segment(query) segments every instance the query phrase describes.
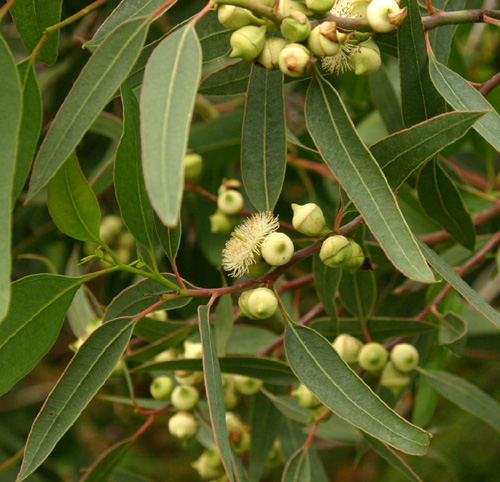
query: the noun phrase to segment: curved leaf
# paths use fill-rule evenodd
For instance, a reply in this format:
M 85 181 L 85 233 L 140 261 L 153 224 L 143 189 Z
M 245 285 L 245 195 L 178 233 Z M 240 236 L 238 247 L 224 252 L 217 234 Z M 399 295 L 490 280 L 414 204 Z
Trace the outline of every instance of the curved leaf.
M 251 68 L 251 64 L 244 60 L 239 60 L 225 66 L 218 70 L 211 73 L 203 79 L 199 90 L 200 94 L 209 95 L 232 95 L 245 93 L 247 90 Z
M 282 478 L 282 482 L 311 482 L 311 472 L 308 446 L 299 449 L 287 462 L 285 466 Z
M 339 294 L 343 303 L 348 311 L 363 321 L 367 320 L 371 314 L 375 305 L 377 293 L 377 289 L 375 277 L 373 271 L 361 270 L 357 270 L 353 275 L 344 270 L 339 287 Z
M 441 321 L 441 328 L 439 332 L 439 342 L 444 345 L 454 354 L 460 356 L 462 354 L 467 342 L 467 324 L 463 317 L 449 311 Z
M 337 311 L 337 306 L 335 300 L 339 285 L 343 272 L 341 269 L 332 269 L 327 267 L 321 260 L 318 253 L 315 253 L 314 258 L 314 263 L 313 267 L 314 271 L 314 277 L 317 294 L 319 299 L 323 305 L 325 311 L 337 325 L 338 320 Z
M 180 245 L 182 234 L 182 228 L 180 219 L 175 227 L 171 228 L 165 227 L 156 215 L 155 217 L 155 226 L 156 232 L 162 248 L 165 253 L 171 262 L 174 262 L 178 252 Z

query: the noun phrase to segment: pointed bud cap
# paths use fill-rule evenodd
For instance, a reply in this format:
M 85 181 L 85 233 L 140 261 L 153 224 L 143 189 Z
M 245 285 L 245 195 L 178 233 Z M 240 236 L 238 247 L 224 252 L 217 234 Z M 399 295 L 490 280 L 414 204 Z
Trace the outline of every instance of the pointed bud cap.
M 282 72 L 292 77 L 299 77 L 310 71 L 316 59 L 314 59 L 310 51 L 303 45 L 296 43 L 291 43 L 284 47 L 281 52 L 279 58 L 279 67 Z
M 281 266 L 286 264 L 292 259 L 294 252 L 294 246 L 290 237 L 283 233 L 274 232 L 268 235 L 261 246 L 261 256 L 266 263 L 272 266 Z
M 257 18 L 247 9 L 225 4 L 219 4 L 217 10 L 218 20 L 223 26 L 231 30 L 236 30 L 250 24 L 258 24 L 262 22 L 261 20 Z
M 274 315 L 278 307 L 278 301 L 273 291 L 267 288 L 257 288 L 249 294 L 247 305 L 249 313 L 258 319 L 267 319 Z
M 282 35 L 288 40 L 292 42 L 299 42 L 303 41 L 307 39 L 311 31 L 311 26 L 309 20 L 305 14 L 300 12 L 292 12 L 290 16 L 284 18 L 282 22 L 280 27 Z
M 330 231 L 327 227 L 323 213 L 320 207 L 313 203 L 308 203 L 304 205 L 293 204 L 291 205 L 294 215 L 292 221 L 293 226 L 298 232 L 307 236 L 325 236 Z
M 358 44 L 357 49 L 349 58 L 349 62 L 353 65 L 355 75 L 370 75 L 378 71 L 382 63 L 379 48 L 371 38 Z
M 388 358 L 388 353 L 384 346 L 379 343 L 375 342 L 371 342 L 364 345 L 361 349 L 358 356 L 358 361 L 361 367 L 365 370 L 372 372 L 377 372 L 381 370 L 386 365 Z
M 391 390 L 395 397 L 399 395 L 403 388 L 407 386 L 410 383 L 411 379 L 406 373 L 401 372 L 395 368 L 393 363 L 389 361 L 384 368 L 381 374 L 380 383 L 383 386 Z
M 182 440 L 187 440 L 193 437 L 197 434 L 198 430 L 198 424 L 196 420 L 192 414 L 186 412 L 178 412 L 171 417 L 168 423 L 168 428 L 170 433 L 174 436 Z
M 404 19 L 400 19 L 401 15 L 401 10 L 398 4 L 393 0 L 372 0 L 368 5 L 366 11 L 366 17 L 370 26 L 374 32 L 385 33 L 395 30 L 396 26 L 400 24 Z M 396 23 L 391 23 L 390 14 L 397 14 L 391 17 Z
M 363 344 L 360 340 L 350 335 L 346 334 L 342 334 L 337 336 L 332 345 L 338 353 L 343 360 L 347 363 L 354 363 L 358 360 L 358 356 Z
M 323 262 L 323 263 L 329 267 L 336 268 L 341 266 L 350 259 L 352 252 L 352 247 L 350 241 L 345 237 L 341 235 L 335 235 L 327 238 L 322 244 L 320 252 L 320 258 Z
M 395 345 L 391 351 L 390 356 L 392 363 L 396 369 L 402 372 L 408 372 L 414 369 L 418 366 L 419 358 L 419 354 L 417 350 L 413 345 L 405 343 L 401 343 L 396 345 Z
M 229 57 L 240 57 L 249 60 L 256 58 L 261 52 L 264 46 L 266 30 L 265 26 L 259 27 L 251 25 L 248 25 L 237 30 L 233 33 L 230 39 L 232 50 Z
M 192 386 L 178 386 L 173 389 L 171 396 L 171 401 L 174 407 L 182 411 L 189 411 L 193 409 L 197 404 L 199 400 L 199 394 L 197 389 Z

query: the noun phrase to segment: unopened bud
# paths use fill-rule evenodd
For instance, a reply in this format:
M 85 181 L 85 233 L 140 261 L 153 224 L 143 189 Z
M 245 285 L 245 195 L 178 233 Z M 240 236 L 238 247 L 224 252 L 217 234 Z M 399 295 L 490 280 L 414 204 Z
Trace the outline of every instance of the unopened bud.
M 186 386 L 195 386 L 199 384 L 203 381 L 203 372 L 193 371 L 178 370 L 174 372 L 176 381 L 180 384 Z
M 378 71 L 382 63 L 379 49 L 375 42 L 371 38 L 358 44 L 357 49 L 349 58 L 349 62 L 353 65 L 355 75 L 370 75 Z
M 240 399 L 239 393 L 236 390 L 235 384 L 232 376 L 228 375 L 222 375 L 223 387 L 223 395 L 224 405 L 227 410 L 233 410 L 238 406 Z
M 292 223 L 294 227 L 298 232 L 307 236 L 325 236 L 330 231 L 327 227 L 323 213 L 320 207 L 313 203 L 308 203 L 304 205 L 293 204 L 291 205 L 294 214 L 293 216 Z
M 273 291 L 267 288 L 258 288 L 251 291 L 247 302 L 248 312 L 257 319 L 267 319 L 274 315 L 278 307 L 278 301 Z
M 237 415 L 232 412 L 226 412 L 226 422 L 227 430 L 230 442 L 234 449 L 237 454 L 242 454 L 249 450 L 250 446 L 250 436 L 249 429 L 241 420 Z
M 305 3 L 308 9 L 315 13 L 323 13 L 327 12 L 332 9 L 333 5 L 334 5 L 336 0 L 305 0 Z
M 341 48 L 340 42 L 341 38 L 345 38 L 345 34 L 340 35 L 340 31 L 334 40 L 331 35 L 329 36 L 324 35 L 322 31 L 324 28 L 322 24 L 313 29 L 308 39 L 308 45 L 310 50 L 316 55 L 321 57 L 328 56 L 334 56 L 338 54 Z M 334 24 L 334 22 L 324 22 L 330 24 Z
M 312 409 L 319 407 L 322 403 L 306 386 L 301 384 L 296 390 L 292 391 L 291 395 L 298 401 L 299 405 L 303 407 L 303 408 Z
M 358 339 L 354 337 L 347 334 L 342 334 L 337 336 L 333 343 L 333 346 L 343 360 L 347 363 L 355 363 L 358 359 L 358 355 L 363 345 L 363 343 Z
M 405 343 L 401 343 L 394 346 L 390 354 L 390 358 L 392 363 L 396 369 L 402 372 L 408 372 L 416 368 L 418 364 L 419 360 L 419 354 L 417 350 L 413 345 Z
M 260 20 L 255 17 L 250 11 L 244 8 L 223 4 L 218 5 L 217 13 L 219 22 L 225 27 L 231 30 L 235 30 L 250 24 L 260 23 Z
M 365 256 L 362 247 L 357 243 L 351 239 L 349 239 L 352 249 L 352 254 L 350 258 L 342 264 L 342 268 L 352 274 L 353 274 L 363 265 L 365 261 Z
M 231 37 L 230 42 L 232 49 L 229 57 L 240 57 L 249 60 L 256 58 L 261 52 L 265 43 L 265 36 L 266 30 L 265 26 L 259 27 L 251 25 L 248 25 L 235 31 Z
M 244 204 L 244 199 L 242 195 L 239 191 L 233 189 L 229 189 L 218 195 L 217 201 L 217 205 L 220 212 L 229 216 L 234 215 L 240 213 L 243 208 Z
M 182 411 L 188 411 L 193 409 L 197 404 L 199 400 L 199 394 L 197 389 L 192 386 L 178 386 L 173 389 L 171 395 L 171 401 L 174 407 Z
M 146 317 L 157 321 L 166 322 L 168 319 L 166 311 L 162 310 L 158 310 L 150 313 Z
M 187 339 L 184 343 L 184 358 L 188 359 L 197 358 L 202 358 L 202 354 L 203 352 L 202 348 L 202 344 L 197 342 L 192 342 L 188 340 Z
M 345 262 L 349 260 L 352 254 L 352 247 L 350 241 L 345 237 L 341 235 L 335 235 L 326 239 L 322 244 L 319 256 L 323 263 L 329 267 L 336 268 L 342 266 Z
M 396 26 L 401 24 L 406 14 L 406 10 L 403 12 L 394 0 L 372 0 L 368 5 L 366 11 L 366 17 L 373 31 L 381 33 L 390 32 L 394 30 Z
M 169 349 L 163 351 L 159 353 L 154 357 L 154 361 L 157 362 L 163 362 L 176 360 L 178 358 L 178 354 L 177 350 L 173 348 L 169 348 Z
M 282 72 L 292 77 L 299 77 L 305 74 L 311 70 L 312 66 L 316 60 L 305 46 L 297 43 L 291 43 L 284 47 L 279 56 L 279 67 Z
M 394 396 L 398 396 L 403 388 L 407 386 L 410 382 L 410 377 L 405 373 L 401 372 L 395 368 L 393 363 L 390 360 L 385 366 L 381 374 L 380 383 L 383 386 L 391 390 Z
M 289 16 L 284 18 L 280 26 L 282 35 L 288 40 L 292 42 L 299 42 L 303 41 L 307 39 L 311 31 L 311 26 L 309 20 L 305 14 L 301 12 L 292 12 Z
M 106 244 L 113 244 L 117 239 L 123 230 L 124 226 L 123 222 L 121 218 L 115 215 L 107 215 L 102 219 L 100 227 L 100 239 Z
M 279 68 L 279 56 L 282 50 L 288 43 L 285 39 L 280 38 L 276 37 L 267 37 L 264 47 L 262 51 L 256 60 L 262 66 L 269 70 L 275 70 Z
M 241 375 L 233 375 L 232 378 L 234 382 L 235 387 L 237 391 L 244 395 L 252 395 L 258 392 L 262 386 L 263 382 L 260 380 L 254 378 Z
M 299 12 L 303 13 L 308 16 L 312 15 L 314 13 L 309 9 L 308 9 L 305 3 L 301 0 L 297 1 L 291 0 L 279 0 L 279 10 L 284 16 L 288 16 L 294 12 Z
M 362 369 L 369 371 L 374 372 L 380 371 L 386 364 L 388 359 L 388 353 L 384 346 L 379 343 L 375 342 L 370 342 L 363 346 L 360 351 L 358 357 L 358 361 Z
M 268 272 L 271 267 L 270 265 L 263 261 L 258 261 L 257 263 L 249 265 L 248 269 L 246 273 L 246 274 L 252 278 L 257 278 L 264 275 L 264 274 Z
M 153 398 L 157 400 L 169 400 L 175 385 L 171 378 L 166 376 L 156 377 L 152 382 L 150 386 L 150 392 Z
M 286 234 L 274 232 L 267 236 L 261 247 L 261 253 L 262 257 L 266 263 L 272 266 L 281 266 L 286 264 L 292 259 L 294 252 L 294 246 L 292 240 Z
M 194 153 L 190 153 L 185 156 L 183 161 L 184 169 L 184 174 L 186 182 L 192 182 L 197 181 L 200 177 L 202 172 L 203 162 L 202 157 L 198 154 Z
M 209 217 L 210 223 L 211 232 L 215 234 L 227 234 L 231 232 L 236 224 L 236 220 L 234 216 L 229 216 L 225 214 L 218 209 L 214 214 Z
M 187 440 L 193 437 L 197 434 L 198 430 L 198 424 L 196 420 L 192 414 L 185 412 L 180 411 L 173 415 L 170 419 L 168 423 L 168 428 L 170 433 L 174 436 L 178 438 L 183 440 Z
M 242 293 L 241 293 L 238 299 L 238 304 L 240 309 L 240 313 L 239 316 L 243 316 L 248 318 L 251 319 L 257 319 L 255 316 L 250 313 L 248 306 L 248 300 L 253 290 L 248 290 Z
M 217 479 L 224 475 L 224 470 L 220 456 L 216 447 L 210 447 L 205 450 L 197 460 L 191 464 L 193 468 L 197 471 L 201 478 L 205 480 Z

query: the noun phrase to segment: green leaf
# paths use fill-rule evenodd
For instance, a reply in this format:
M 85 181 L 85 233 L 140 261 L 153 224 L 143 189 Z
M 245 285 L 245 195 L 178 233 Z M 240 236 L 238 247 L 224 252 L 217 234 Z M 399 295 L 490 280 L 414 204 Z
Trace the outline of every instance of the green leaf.
M 285 466 L 282 478 L 282 482 L 311 482 L 311 471 L 309 453 L 308 449 L 309 445 L 299 449 L 287 462 Z
M 462 77 L 437 61 L 431 53 L 430 58 L 430 74 L 434 84 L 449 105 L 450 104 L 455 110 L 476 111 L 480 110 L 489 111 L 484 116 L 475 123 L 474 128 L 478 133 L 498 151 L 500 151 L 500 115 L 484 97 Z
M 75 153 L 72 153 L 68 159 L 49 183 L 47 196 L 49 212 L 55 224 L 63 233 L 77 240 L 90 242 L 101 243 L 99 234 L 101 218 L 101 214 L 98 202 L 81 169 Z
M 44 34 L 45 29 L 59 22 L 61 17 L 61 12 L 62 0 L 52 0 L 48 2 L 45 0 L 17 0 L 12 6 L 10 10 L 20 36 L 27 49 L 32 52 Z M 37 56 L 37 60 L 45 63 L 51 65 L 56 62 L 58 54 L 59 30 L 51 32 Z
M 12 191 L 12 202 L 14 202 L 21 192 L 31 169 L 35 151 L 41 130 L 43 117 L 43 113 L 41 95 L 37 77 L 34 68 L 33 63 L 28 59 L 18 64 L 17 66 L 22 86 L 22 103 L 23 107 L 19 132 L 19 139 L 17 151 L 15 173 Z
M 180 245 L 182 234 L 182 230 L 181 223 L 180 219 L 175 227 L 171 228 L 165 227 L 156 215 L 155 218 L 155 226 L 156 232 L 162 248 L 165 253 L 171 262 L 174 262 L 178 252 Z
M 299 325 L 288 323 L 285 334 L 285 348 L 291 367 L 301 382 L 305 385 L 329 408 L 339 416 L 361 430 L 397 449 L 410 454 L 422 455 L 427 452 L 430 440 L 429 433 L 409 423 L 388 407 L 340 357 L 328 341 L 312 329 Z
M 432 83 L 429 73 L 428 65 L 429 61 L 426 51 L 425 36 L 419 7 L 418 0 L 402 0 L 401 8 L 408 7 L 407 17 L 398 30 L 398 43 L 402 106 L 405 125 L 409 127 L 445 112 L 445 103 Z
M 443 371 L 418 369 L 420 372 L 431 385 L 444 397 L 472 415 L 482 420 L 500 433 L 500 404 L 490 396 L 480 389 L 466 380 L 457 376 Z
M 353 275 L 344 270 L 339 287 L 339 294 L 341 299 L 347 310 L 364 322 L 368 319 L 374 309 L 377 293 L 377 289 L 374 271 L 363 270 L 359 269 Z
M 203 57 L 203 62 L 208 62 L 224 56 L 229 52 L 230 48 L 229 40 L 233 32 L 225 27 L 219 22 L 217 13 L 213 10 L 211 10 L 197 21 L 195 27 L 202 47 Z
M 1 172 L 0 195 L 0 321 L 7 312 L 10 298 L 11 248 L 11 230 L 12 194 L 15 172 L 16 153 L 18 148 L 18 134 L 20 127 L 22 105 L 21 88 L 20 82 L 13 56 L 4 39 L 0 34 L 0 68 L 1 72 L 0 81 L 0 165 Z
M 441 321 L 441 328 L 439 332 L 439 340 L 440 344 L 445 345 L 453 354 L 460 356 L 462 354 L 467 342 L 467 324 L 463 317 L 451 312 L 448 312 Z
M 115 93 L 128 74 L 139 54 L 144 43 L 149 24 L 146 18 L 137 18 L 129 21 L 119 26 L 103 43 L 91 57 L 75 82 L 49 129 L 36 158 L 27 199 L 32 199 L 47 183 L 76 147 L 88 129 Z
M 108 321 L 102 325 L 93 332 L 81 347 L 72 360 L 46 400 L 33 425 L 26 444 L 23 462 L 17 481 L 23 481 L 40 466 L 50 454 L 59 440 L 73 424 L 109 376 L 123 353 L 130 339 L 133 328 L 133 321 L 128 319 Z
M 153 230 L 154 220 L 153 211 L 145 188 L 142 170 L 141 155 L 140 120 L 139 106 L 136 98 L 128 83 L 123 82 L 121 89 L 124 113 L 124 119 L 123 134 L 118 147 L 114 164 L 114 170 L 115 192 L 124 223 L 137 241 L 149 249 L 153 249 Z
M 470 214 L 466 210 L 460 193 L 452 180 L 439 164 L 438 160 L 431 160 L 424 166 L 419 175 L 417 188 L 421 205 L 428 216 L 436 221 L 458 242 L 469 249 L 473 251 L 475 243 L 475 231 Z
M 227 350 L 227 346 L 233 329 L 234 321 L 233 323 L 234 311 L 232 298 L 231 294 L 221 296 L 215 312 L 215 332 L 217 347 L 217 352 L 219 356 L 224 356 Z
M 101 112 L 89 128 L 89 132 L 92 132 L 108 138 L 114 141 L 118 144 L 122 136 L 123 127 L 123 123 L 121 119 L 114 115 L 107 112 Z
M 284 93 L 283 88 L 283 74 L 280 70 L 272 71 L 252 65 L 247 94 L 242 138 L 241 169 L 244 186 L 252 204 L 258 211 L 273 211 L 282 189 L 285 174 L 287 149 L 286 142 Z
M 426 161 L 438 153 L 444 148 L 463 136 L 485 112 L 467 112 L 457 111 L 440 115 L 387 137 L 370 146 L 370 150 L 382 169 L 392 190 L 396 191 L 410 175 Z
M 152 54 L 146 67 L 141 97 L 143 164 L 146 186 L 153 206 L 159 217 L 166 226 L 175 226 L 178 221 L 184 179 L 182 163 L 185 156 L 189 131 L 196 93 L 201 74 L 201 48 L 192 22 L 164 39 Z
M 227 65 L 218 70 L 211 73 L 205 77 L 202 81 L 199 92 L 204 95 L 218 95 L 225 96 L 245 93 L 247 90 L 251 68 L 252 64 L 244 60 L 240 60 Z
M 332 86 L 321 80 L 312 81 L 306 100 L 306 118 L 309 131 L 316 145 L 327 165 L 335 175 L 357 208 L 363 216 L 366 223 L 383 248 L 389 258 L 400 271 L 410 278 L 425 282 L 432 282 L 434 279 L 401 213 L 388 184 L 379 166 L 359 137 L 338 94 Z
M 208 306 L 199 306 L 198 311 L 200 335 L 203 351 L 203 368 L 207 398 L 212 428 L 215 441 L 219 450 L 226 473 L 230 481 L 234 482 L 231 452 L 226 423 L 222 381 L 218 357 L 216 349 L 215 340 L 211 331 Z
M 433 250 L 422 243 L 420 243 L 422 251 L 433 268 L 465 298 L 475 309 L 481 313 L 498 328 L 500 328 L 500 314 L 495 310 L 468 285 L 453 269 L 450 265 L 449 265 L 437 254 Z
M 186 325 L 175 322 L 160 321 L 147 316 L 146 316 L 137 323 L 134 329 L 134 335 L 144 339 L 148 342 L 153 344 L 172 334 L 180 328 L 182 328 Z
M 343 273 L 341 269 L 335 269 L 329 268 L 320 260 L 319 253 L 315 253 L 313 269 L 316 289 L 319 299 L 323 305 L 325 311 L 337 325 L 338 318 L 337 315 L 337 306 L 335 300 L 341 278 Z
M 23 278 L 12 284 L 12 298 L 9 312 L 0 325 L 0 374 L 0 395 L 7 392 L 16 382 L 30 372 L 55 343 L 67 311 L 78 288 L 84 282 L 85 278 L 72 278 L 58 275 L 44 274 L 39 274 Z

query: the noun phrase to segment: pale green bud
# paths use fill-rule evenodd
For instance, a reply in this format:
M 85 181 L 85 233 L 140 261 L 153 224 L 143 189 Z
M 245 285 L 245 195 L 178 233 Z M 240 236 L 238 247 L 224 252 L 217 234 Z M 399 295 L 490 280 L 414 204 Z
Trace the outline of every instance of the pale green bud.
M 199 400 L 199 394 L 197 389 L 192 386 L 178 386 L 173 389 L 171 395 L 171 401 L 174 407 L 182 411 L 188 411 L 193 409 L 197 404 Z
M 392 363 L 396 369 L 402 372 L 408 372 L 416 368 L 418 364 L 419 360 L 419 354 L 417 349 L 413 345 L 405 343 L 401 343 L 394 346 L 390 354 L 390 359 Z
M 340 52 L 341 44 L 346 38 L 346 34 L 342 32 L 337 31 L 335 22 L 324 22 L 313 29 L 308 39 L 308 46 L 313 53 L 321 57 L 328 56 L 335 56 Z
M 360 351 L 364 344 L 358 339 L 354 337 L 347 334 L 342 334 L 337 336 L 332 345 L 338 353 L 343 360 L 347 363 L 355 363 L 358 359 L 358 355 Z
M 275 0 L 257 0 L 258 2 L 259 3 L 265 6 L 270 7 L 274 7 L 275 5 Z
M 190 182 L 197 181 L 200 177 L 202 172 L 203 162 L 202 158 L 199 154 L 192 153 L 185 155 L 183 162 L 184 167 L 184 171 L 185 181 Z
M 285 0 L 280 0 L 279 5 L 279 10 L 284 16 L 288 16 L 292 13 L 297 11 L 303 13 L 308 16 L 312 15 L 314 13 L 309 9 L 308 9 L 305 3 L 301 1 Z
M 240 375 L 233 375 L 232 377 L 236 390 L 240 393 L 244 395 L 253 395 L 259 391 L 263 384 L 262 380 L 259 380 L 251 377 Z
M 304 205 L 293 204 L 291 205 L 294 215 L 292 221 L 293 226 L 298 232 L 307 236 L 325 236 L 330 231 L 327 227 L 323 213 L 320 207 L 313 203 L 308 203 Z
M 312 66 L 316 60 L 305 46 L 297 43 L 291 43 L 284 47 L 281 52 L 279 58 L 279 67 L 282 72 L 292 77 L 299 77 L 305 74 L 311 70 Z
M 281 444 L 279 439 L 276 439 L 273 444 L 267 460 L 266 467 L 274 468 L 279 466 L 283 464 L 284 462 L 283 454 L 281 448 Z
M 150 392 L 153 398 L 157 400 L 169 400 L 175 385 L 171 378 L 166 376 L 162 376 L 160 377 L 156 377 L 152 382 L 150 386 Z
M 191 464 L 193 468 L 197 471 L 201 478 L 205 480 L 214 479 L 221 477 L 224 473 L 224 470 L 220 456 L 216 447 L 211 447 L 206 449 L 196 461 Z
M 375 342 L 370 342 L 363 346 L 360 351 L 358 357 L 358 361 L 362 369 L 369 371 L 374 372 L 380 371 L 386 364 L 388 359 L 388 353 L 384 346 L 379 343 Z
M 168 428 L 170 433 L 174 436 L 182 440 L 187 440 L 193 437 L 197 434 L 198 430 L 198 423 L 192 414 L 185 412 L 180 411 L 173 415 L 170 419 L 168 423 Z
M 117 239 L 121 233 L 124 228 L 123 220 L 119 217 L 114 215 L 107 215 L 102 219 L 100 227 L 100 238 L 105 244 L 109 245 L 114 243 Z
M 244 199 L 242 195 L 238 190 L 229 189 L 218 195 L 217 204 L 219 211 L 229 216 L 239 214 L 243 208 L 244 204 Z
M 249 60 L 256 58 L 261 52 L 264 46 L 266 30 L 265 26 L 260 27 L 249 25 L 236 30 L 231 37 L 230 42 L 232 49 L 229 57 L 240 57 Z
M 367 7 L 370 2 L 371 1 L 359 0 L 361 1 L 356 1 L 352 3 L 352 8 L 350 16 L 352 17 L 359 18 L 366 18 L 366 13 Z
M 324 13 L 330 11 L 335 3 L 336 0 L 305 0 L 305 3 L 308 9 L 315 13 Z
M 350 241 L 345 237 L 341 235 L 335 235 L 327 238 L 322 244 L 319 256 L 323 263 L 329 267 L 336 268 L 342 266 L 345 262 L 349 260 L 352 254 L 352 247 Z
M 303 41 L 307 39 L 311 31 L 311 26 L 309 20 L 305 14 L 301 12 L 292 12 L 289 16 L 284 18 L 282 22 L 280 27 L 282 35 L 288 40 L 292 42 L 299 42 Z
M 349 58 L 349 62 L 353 65 L 355 75 L 370 75 L 378 71 L 382 63 L 379 48 L 371 38 L 358 44 L 357 49 Z
M 177 350 L 173 348 L 169 348 L 169 349 L 163 351 L 155 356 L 154 359 L 155 362 L 163 362 L 176 360 L 178 358 L 178 354 Z
M 284 39 L 276 37 L 267 37 L 264 47 L 261 53 L 256 60 L 262 66 L 269 70 L 275 70 L 279 68 L 279 56 L 282 49 L 289 43 Z
M 175 373 L 175 378 L 178 383 L 185 386 L 195 386 L 199 384 L 203 381 L 203 372 L 180 370 L 176 370 Z
M 281 266 L 286 264 L 292 259 L 294 252 L 294 246 L 292 241 L 286 234 L 274 232 L 268 235 L 261 246 L 261 253 L 262 257 L 266 263 L 272 266 Z
M 402 389 L 408 385 L 411 380 L 409 376 L 405 373 L 403 373 L 396 369 L 390 360 L 385 366 L 381 374 L 380 383 L 383 386 L 391 390 L 395 397 L 399 395 Z
M 249 266 L 246 274 L 250 277 L 253 278 L 257 278 L 264 275 L 264 274 L 268 272 L 271 267 L 270 265 L 263 261 L 260 261 L 256 263 Z
M 89 322 L 85 328 L 85 332 L 88 337 L 91 333 L 92 333 L 99 327 L 102 325 L 102 318 L 94 318 L 89 321 Z
M 187 339 L 184 343 L 184 358 L 188 359 L 197 358 L 202 358 L 203 349 L 202 348 L 202 344 L 197 342 L 192 342 L 188 340 Z
M 353 274 L 364 264 L 365 258 L 362 247 L 357 243 L 351 239 L 349 239 L 352 249 L 352 255 L 348 260 L 343 263 L 341 267 L 350 273 Z
M 226 234 L 230 233 L 233 229 L 236 223 L 236 218 L 232 216 L 228 216 L 219 210 L 217 210 L 214 214 L 209 217 L 210 222 L 211 232 L 215 234 Z
M 219 4 L 217 10 L 218 20 L 223 26 L 231 30 L 235 30 L 250 24 L 256 24 L 261 23 L 261 20 L 257 19 L 250 11 L 244 8 L 223 4 Z
M 312 409 L 316 408 L 322 405 L 322 403 L 306 386 L 301 384 L 296 390 L 292 391 L 291 395 L 298 401 L 299 405 L 303 407 L 303 408 Z
M 235 451 L 239 455 L 248 451 L 250 447 L 250 436 L 249 427 L 246 426 L 237 415 L 232 412 L 226 412 L 226 423 L 229 439 L 232 446 Z
M 242 293 L 241 293 L 238 299 L 238 304 L 240 309 L 240 313 L 239 316 L 242 317 L 246 317 L 250 319 L 257 319 L 256 317 L 252 315 L 249 311 L 248 304 L 248 300 L 253 290 L 248 290 Z
M 167 314 L 165 310 L 157 310 L 159 311 L 155 311 L 148 314 L 147 317 L 148 318 L 158 321 L 164 322 L 168 321 L 168 319 Z
M 236 390 L 234 381 L 232 376 L 226 375 L 222 375 L 223 385 L 223 397 L 225 408 L 228 410 L 232 410 L 238 406 L 240 399 L 239 393 Z
M 274 315 L 278 307 L 278 301 L 273 291 L 267 288 L 258 288 L 251 291 L 247 302 L 248 312 L 256 318 L 259 319 L 267 319 Z
M 407 14 L 407 8 L 401 9 L 396 1 L 392 0 L 372 0 L 368 5 L 366 11 L 366 17 L 370 26 L 375 32 L 384 33 L 392 31 L 403 22 Z

